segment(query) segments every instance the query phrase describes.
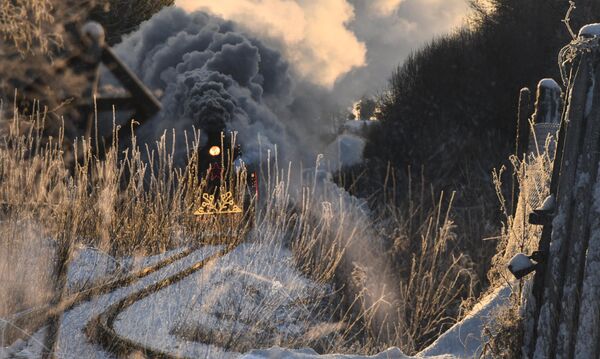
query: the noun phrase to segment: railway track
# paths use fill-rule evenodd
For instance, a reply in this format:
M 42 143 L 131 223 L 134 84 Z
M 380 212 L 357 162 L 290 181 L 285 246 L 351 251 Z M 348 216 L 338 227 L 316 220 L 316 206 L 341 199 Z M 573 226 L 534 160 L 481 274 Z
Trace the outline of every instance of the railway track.
M 101 345 L 104 349 L 118 357 L 134 351 L 140 352 L 151 358 L 178 358 L 175 356 L 147 348 L 140 344 L 118 335 L 112 326 L 114 319 L 129 306 L 159 290 L 177 282 L 205 267 L 208 263 L 221 257 L 235 249 L 239 243 L 227 246 L 203 259 L 195 262 L 184 269 L 176 273 L 133 292 L 111 305 L 99 315 L 93 317 L 85 326 L 85 331 L 89 339 L 93 342 Z M 103 295 L 109 294 L 119 289 L 128 287 L 168 266 L 184 259 L 201 248 L 189 247 L 156 263 L 142 268 L 119 278 L 106 282 L 94 287 L 71 294 L 54 306 L 49 305 L 31 309 L 20 313 L 7 320 L 11 325 L 4 330 L 15 330 L 15 340 L 32 334 L 39 330 L 47 324 L 50 318 L 61 316 L 65 313 L 88 301 Z M 50 353 L 54 353 L 57 342 L 56 337 L 52 342 L 52 348 L 46 348 Z M 57 333 L 48 333 L 52 335 Z
M 130 306 L 160 290 L 176 283 L 205 267 L 209 263 L 228 254 L 237 247 L 238 244 L 230 245 L 219 251 L 170 276 L 143 288 L 128 295 L 111 305 L 102 313 L 94 317 L 86 326 L 85 330 L 88 337 L 94 342 L 101 345 L 104 349 L 118 357 L 122 357 L 133 352 L 140 353 L 149 358 L 181 358 L 183 357 L 155 349 L 149 348 L 140 343 L 136 342 L 118 334 L 113 325 L 116 318 Z
M 11 323 L 11 328 L 31 328 L 27 331 L 21 331 L 21 335 L 32 333 L 40 329 L 51 317 L 59 315 L 71 309 L 82 302 L 89 300 L 93 297 L 109 293 L 120 287 L 129 286 L 141 279 L 193 253 L 196 249 L 191 247 L 183 250 L 150 266 L 147 266 L 127 275 L 104 283 L 94 287 L 70 295 L 55 306 L 48 305 L 28 310 L 14 316 L 7 321 Z

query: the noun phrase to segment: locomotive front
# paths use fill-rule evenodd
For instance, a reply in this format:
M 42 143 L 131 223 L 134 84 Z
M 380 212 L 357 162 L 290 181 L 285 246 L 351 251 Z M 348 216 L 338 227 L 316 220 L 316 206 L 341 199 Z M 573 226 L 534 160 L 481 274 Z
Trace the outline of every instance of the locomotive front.
M 202 206 L 195 214 L 200 215 L 228 214 L 241 213 L 250 208 L 253 199 L 256 200 L 258 196 L 258 186 L 257 175 L 243 161 L 242 147 L 236 140 L 236 133 L 222 129 L 216 130 L 207 130 L 205 140 L 199 151 L 198 162 L 199 174 L 203 183 Z

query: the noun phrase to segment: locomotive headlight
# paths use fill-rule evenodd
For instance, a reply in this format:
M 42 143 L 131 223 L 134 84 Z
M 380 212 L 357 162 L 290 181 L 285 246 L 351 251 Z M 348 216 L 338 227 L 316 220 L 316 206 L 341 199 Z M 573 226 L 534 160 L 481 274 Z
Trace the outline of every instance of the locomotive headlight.
M 218 146 L 211 146 L 209 150 L 209 154 L 214 157 L 220 155 L 221 151 L 220 147 Z

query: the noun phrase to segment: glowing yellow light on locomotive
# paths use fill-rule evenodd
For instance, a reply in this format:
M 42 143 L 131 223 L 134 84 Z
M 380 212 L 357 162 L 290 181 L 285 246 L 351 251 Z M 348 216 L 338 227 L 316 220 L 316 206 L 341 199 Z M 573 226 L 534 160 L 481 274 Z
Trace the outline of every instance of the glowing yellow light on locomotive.
M 214 157 L 220 155 L 221 151 L 220 147 L 218 146 L 211 146 L 209 150 L 209 154 Z

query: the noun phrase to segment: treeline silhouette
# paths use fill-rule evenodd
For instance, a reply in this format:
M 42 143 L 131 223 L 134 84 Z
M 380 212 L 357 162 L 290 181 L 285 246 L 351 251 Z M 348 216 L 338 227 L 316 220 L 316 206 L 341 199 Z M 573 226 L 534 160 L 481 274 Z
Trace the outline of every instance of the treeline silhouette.
M 398 168 L 423 166 L 427 177 L 439 188 L 451 188 L 462 187 L 468 179 L 474 189 L 481 186 L 491 186 L 489 179 L 491 170 L 505 162 L 514 147 L 518 91 L 525 86 L 534 89 L 537 82 L 543 77 L 551 77 L 560 82 L 557 54 L 561 47 L 567 44 L 571 38 L 562 21 L 570 4 L 564 0 L 499 0 L 485 1 L 477 0 L 472 2 L 473 13 L 469 20 L 469 25 L 448 35 L 436 39 L 410 56 L 391 76 L 388 92 L 381 99 L 381 125 L 371 130 L 365 156 L 373 161 L 389 161 Z M 579 0 L 571 24 L 576 32 L 582 24 L 594 21 L 600 1 Z
M 502 217 L 492 178 L 492 171 L 504 165 L 508 169 L 504 173 L 504 184 L 510 184 L 511 168 L 509 156 L 514 152 L 519 89 L 526 86 L 533 90 L 540 79 L 550 77 L 561 83 L 557 56 L 560 49 L 573 39 L 562 21 L 569 8 L 568 0 L 473 0 L 471 4 L 472 12 L 468 19 L 468 25 L 449 34 L 435 39 L 414 53 L 392 73 L 387 91 L 380 97 L 379 126 L 370 126 L 364 164 L 348 172 L 359 173 L 367 172 L 370 176 L 355 176 L 359 179 L 352 186 L 358 196 L 369 195 L 384 183 L 406 188 L 424 179 L 431 187 L 431 193 L 456 191 L 453 216 L 461 250 L 477 263 L 479 277 L 484 283 L 491 256 L 495 253 L 495 241 L 480 241 L 484 238 L 496 236 Z M 600 14 L 600 0 L 578 0 L 570 24 L 575 32 L 585 24 L 597 21 Z M 392 195 L 397 203 L 408 203 L 408 191 L 384 191 L 384 197 Z M 396 169 L 394 181 L 385 179 L 390 167 Z

